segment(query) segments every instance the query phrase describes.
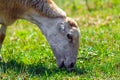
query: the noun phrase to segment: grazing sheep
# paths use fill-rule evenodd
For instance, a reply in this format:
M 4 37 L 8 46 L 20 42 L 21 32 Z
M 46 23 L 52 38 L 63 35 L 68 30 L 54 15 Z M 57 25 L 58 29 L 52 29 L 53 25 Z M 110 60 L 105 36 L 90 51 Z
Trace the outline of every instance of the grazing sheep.
M 76 22 L 72 19 L 66 16 L 66 13 L 57 6 L 53 1 L 54 0 L 0 0 L 0 22 L 1 26 L 0 33 L 0 49 L 2 46 L 2 44 L 4 40 L 7 27 L 8 26 L 10 25 L 18 19 L 24 19 L 29 21 L 37 25 L 41 30 L 43 34 L 44 34 L 48 41 L 51 47 L 56 58 L 56 61 L 59 68 L 65 67 L 66 68 L 72 68 L 76 62 L 78 52 L 79 44 L 79 30 Z

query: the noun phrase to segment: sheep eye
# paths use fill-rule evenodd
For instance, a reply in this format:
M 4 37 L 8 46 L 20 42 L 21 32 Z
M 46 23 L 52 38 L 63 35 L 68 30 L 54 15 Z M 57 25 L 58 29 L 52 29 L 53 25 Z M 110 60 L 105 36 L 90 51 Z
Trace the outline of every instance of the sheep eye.
M 67 36 L 67 37 L 69 40 L 69 42 L 73 42 L 73 35 L 68 33 Z

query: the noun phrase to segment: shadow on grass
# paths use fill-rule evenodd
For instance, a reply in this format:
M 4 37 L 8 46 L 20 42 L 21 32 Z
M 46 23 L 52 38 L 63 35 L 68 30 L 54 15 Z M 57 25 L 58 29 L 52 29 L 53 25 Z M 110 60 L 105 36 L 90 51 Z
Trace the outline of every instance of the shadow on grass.
M 73 73 L 75 74 L 73 76 L 77 75 L 81 75 L 86 73 L 85 69 L 81 69 L 77 67 L 75 67 L 75 70 L 71 71 L 72 72 L 65 70 L 67 69 L 61 69 L 57 68 L 54 64 L 52 67 L 48 68 L 48 63 L 47 65 L 44 63 L 30 64 L 28 65 L 21 62 L 20 63 L 15 61 L 16 60 L 12 60 L 8 62 L 0 62 L 0 68 L 2 69 L 2 73 L 4 73 L 8 71 L 9 70 L 11 70 L 15 72 L 16 74 L 27 73 L 32 76 L 37 76 L 35 75 L 40 76 L 50 76 L 54 75 L 58 73 L 59 75 L 59 73 L 63 75 L 67 73 L 68 76 L 70 74 Z

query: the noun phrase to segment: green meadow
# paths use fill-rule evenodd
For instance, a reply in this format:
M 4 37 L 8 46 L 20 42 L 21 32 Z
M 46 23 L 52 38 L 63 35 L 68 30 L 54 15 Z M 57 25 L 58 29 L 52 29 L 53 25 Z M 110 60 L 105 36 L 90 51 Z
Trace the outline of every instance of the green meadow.
M 6 37 L 1 50 L 0 53 L 2 55 L 3 59 L 0 63 L 0 80 L 120 80 L 120 0 L 54 0 L 58 6 L 64 10 L 67 14 L 70 18 L 71 17 L 77 21 L 79 26 L 81 35 L 79 51 L 78 58 L 75 66 L 75 70 L 74 70 L 70 72 L 64 69 L 60 69 L 57 67 L 55 58 L 49 45 L 43 34 L 42 34 L 40 30 L 36 25 L 24 20 L 17 20 L 14 24 L 9 26 L 7 30 Z

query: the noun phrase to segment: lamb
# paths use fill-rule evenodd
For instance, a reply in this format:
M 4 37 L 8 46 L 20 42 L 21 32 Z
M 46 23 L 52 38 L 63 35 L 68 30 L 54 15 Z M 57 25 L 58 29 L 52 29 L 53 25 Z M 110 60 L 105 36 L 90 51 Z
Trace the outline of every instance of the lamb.
M 24 19 L 31 22 L 35 24 L 39 27 L 49 43 L 56 58 L 56 62 L 59 68 L 73 68 L 75 63 L 76 63 L 77 56 L 79 47 L 79 43 L 80 33 L 77 23 L 71 18 L 67 17 L 66 13 L 56 5 L 53 1 L 54 0 L 0 0 L 0 22 L 1 26 L 0 31 L 0 48 L 2 48 L 2 44 L 4 40 L 6 33 L 7 26 L 8 26 L 15 22 L 16 20 L 20 19 Z

